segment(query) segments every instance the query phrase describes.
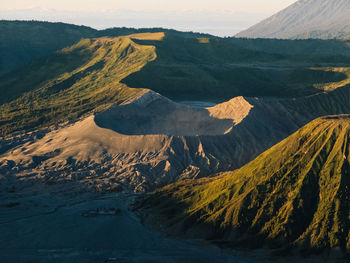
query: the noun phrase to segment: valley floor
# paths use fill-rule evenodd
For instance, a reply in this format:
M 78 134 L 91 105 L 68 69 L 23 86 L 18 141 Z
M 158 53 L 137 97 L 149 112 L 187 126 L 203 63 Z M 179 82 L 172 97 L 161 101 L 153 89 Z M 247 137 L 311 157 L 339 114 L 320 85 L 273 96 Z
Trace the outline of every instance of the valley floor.
M 224 250 L 199 240 L 186 240 L 167 237 L 163 234 L 151 229 L 143 224 L 137 214 L 129 209 L 137 195 L 124 193 L 98 193 L 77 183 L 64 183 L 52 185 L 43 185 L 38 183 L 28 188 L 21 189 L 19 188 L 0 192 L 0 263 L 90 263 L 152 263 L 262 263 L 301 262 L 305 263 L 328 262 L 315 258 L 303 259 L 299 258 L 272 258 L 263 250 L 247 251 Z M 110 210 L 113 214 L 108 214 Z M 107 210 L 107 214 L 103 214 Z
M 201 244 L 197 241 L 187 241 L 168 238 L 161 234 L 146 228 L 135 214 L 128 209 L 135 196 L 126 194 L 100 194 L 89 191 L 84 191 L 71 184 L 61 184 L 50 186 L 36 186 L 18 193 L 1 193 L 0 214 L 0 263 L 77 262 L 81 263 L 88 262 L 98 263 L 107 262 L 233 262 L 241 263 L 262 262 L 246 258 L 238 252 L 228 254 L 212 246 Z M 89 211 L 95 212 L 97 208 L 118 208 L 122 211 L 114 215 L 98 215 L 84 216 Z

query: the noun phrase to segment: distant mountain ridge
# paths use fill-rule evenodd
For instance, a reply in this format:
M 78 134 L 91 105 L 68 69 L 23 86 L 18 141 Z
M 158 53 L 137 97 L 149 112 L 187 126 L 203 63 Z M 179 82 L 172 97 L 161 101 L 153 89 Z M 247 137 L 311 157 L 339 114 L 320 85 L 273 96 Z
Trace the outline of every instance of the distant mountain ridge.
M 261 22 L 253 26 L 248 29 L 237 34 L 236 37 L 257 38 L 269 38 L 292 39 L 305 39 L 309 38 L 330 39 L 350 39 L 350 0 L 300 0 L 283 10 Z

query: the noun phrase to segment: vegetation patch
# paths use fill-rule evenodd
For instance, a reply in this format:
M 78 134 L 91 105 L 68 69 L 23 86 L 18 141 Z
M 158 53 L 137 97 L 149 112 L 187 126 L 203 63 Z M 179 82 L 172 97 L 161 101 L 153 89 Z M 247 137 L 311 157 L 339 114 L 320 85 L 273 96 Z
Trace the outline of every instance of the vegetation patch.
M 196 100 L 210 101 L 215 103 L 225 101 L 237 96 L 262 97 L 300 97 L 312 95 L 323 91 L 327 92 L 349 84 L 350 49 L 346 42 L 339 41 L 293 40 L 288 41 L 274 40 L 250 40 L 226 38 L 167 30 L 163 32 L 153 29 L 148 32 L 128 29 L 120 28 L 98 31 L 87 28 L 58 23 L 0 21 L 0 25 L 5 28 L 5 36 L 11 30 L 18 29 L 20 39 L 25 39 L 24 32 L 29 29 L 27 43 L 32 43 L 35 49 L 41 46 L 36 44 L 42 40 L 38 33 L 42 28 L 43 36 L 48 36 L 48 46 L 53 41 L 55 36 L 49 34 L 50 30 L 66 30 L 74 32 L 71 42 L 85 35 L 92 36 L 45 57 L 44 55 L 54 52 L 51 49 L 37 55 L 42 57 L 21 68 L 5 74 L 0 72 L 0 135 L 5 135 L 16 130 L 29 129 L 66 120 L 75 120 L 88 113 L 102 110 L 113 104 L 118 104 L 143 89 L 152 89 L 172 99 L 181 101 Z M 15 38 L 4 42 L 4 47 L 10 47 L 19 39 Z M 107 36 L 131 33 L 130 36 L 113 38 Z M 29 51 L 31 47 L 24 47 L 23 52 Z M 64 42 L 55 47 L 62 46 L 69 43 Z M 28 60 L 34 56 L 29 55 Z
M 0 81 L 0 91 L 3 95 L 0 101 L 0 134 L 6 134 L 16 130 L 29 128 L 56 123 L 60 121 L 70 119 L 74 120 L 91 111 L 98 111 L 116 103 L 120 103 L 142 90 L 130 89 L 119 81 L 132 73 L 137 71 L 149 62 L 156 58 L 155 47 L 146 45 L 135 44 L 129 37 L 84 39 L 72 47 L 66 48 L 47 58 L 33 62 L 31 66 L 5 76 Z
M 239 39 L 208 37 L 185 37 L 167 33 L 162 41 L 140 41 L 139 44 L 151 44 L 156 46 L 157 59 L 140 70 L 124 79 L 123 83 L 131 87 L 151 89 L 160 93 L 165 96 L 175 100 L 199 100 L 221 102 L 237 96 L 264 97 L 299 97 L 312 95 L 320 92 L 320 89 L 328 91 L 327 86 L 331 83 L 339 87 L 345 83 L 348 77 L 345 71 L 329 70 L 325 68 L 347 68 L 350 64 L 350 48 L 341 41 L 327 41 L 321 42 L 312 40 L 308 41 L 289 40 L 284 42 L 276 40 L 256 40 L 246 41 Z M 260 48 L 260 44 L 267 49 Z
M 331 116 L 315 120 L 267 151 L 245 166 L 233 172 L 224 173 L 215 178 L 184 181 L 164 188 L 154 193 L 142 203 L 147 213 L 153 213 L 171 233 L 203 237 L 228 246 L 261 247 L 266 246 L 275 249 L 297 248 L 304 253 L 314 253 L 338 247 L 346 255 L 349 251 L 350 212 L 349 208 L 350 184 L 350 143 L 350 118 L 346 116 Z

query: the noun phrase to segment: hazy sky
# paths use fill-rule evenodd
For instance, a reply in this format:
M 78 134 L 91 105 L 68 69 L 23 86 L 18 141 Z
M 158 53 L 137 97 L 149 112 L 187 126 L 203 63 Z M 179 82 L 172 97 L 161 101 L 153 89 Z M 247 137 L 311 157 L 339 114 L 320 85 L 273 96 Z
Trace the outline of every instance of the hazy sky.
M 100 29 L 111 27 L 158 27 L 171 28 L 186 31 L 193 31 L 207 33 L 222 36 L 231 36 L 251 26 L 278 11 L 292 4 L 295 0 L 0 0 L 0 19 L 16 20 L 40 20 L 56 22 L 63 22 L 89 26 Z
M 215 10 L 237 12 L 262 13 L 273 13 L 295 2 L 295 0 L 2 0 L 1 3 L 0 9 L 23 9 L 37 7 L 50 9 L 82 11 L 102 11 L 110 9 L 151 10 L 167 11 L 194 10 L 211 11 Z

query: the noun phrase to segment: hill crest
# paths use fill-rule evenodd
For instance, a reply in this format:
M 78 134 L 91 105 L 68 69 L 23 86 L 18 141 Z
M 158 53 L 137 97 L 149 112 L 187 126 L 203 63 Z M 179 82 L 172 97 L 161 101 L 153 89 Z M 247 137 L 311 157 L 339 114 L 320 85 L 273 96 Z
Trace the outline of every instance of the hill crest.
M 133 89 L 121 83 L 122 79 L 139 70 L 157 57 L 154 46 L 136 44 L 128 35 L 114 38 L 106 37 L 91 39 L 82 39 L 75 45 L 65 48 L 46 58 L 33 62 L 30 66 L 3 77 L 0 86 L 3 96 L 0 100 L 1 115 L 0 120 L 1 125 L 0 134 L 5 134 L 20 129 L 38 127 L 43 124 L 47 125 L 69 119 L 77 120 L 84 114 L 107 108 L 112 105 L 121 103 L 133 95 L 143 90 L 141 89 Z M 159 39 L 162 33 L 147 33 L 140 36 L 150 38 Z M 134 38 L 139 37 L 135 33 Z

